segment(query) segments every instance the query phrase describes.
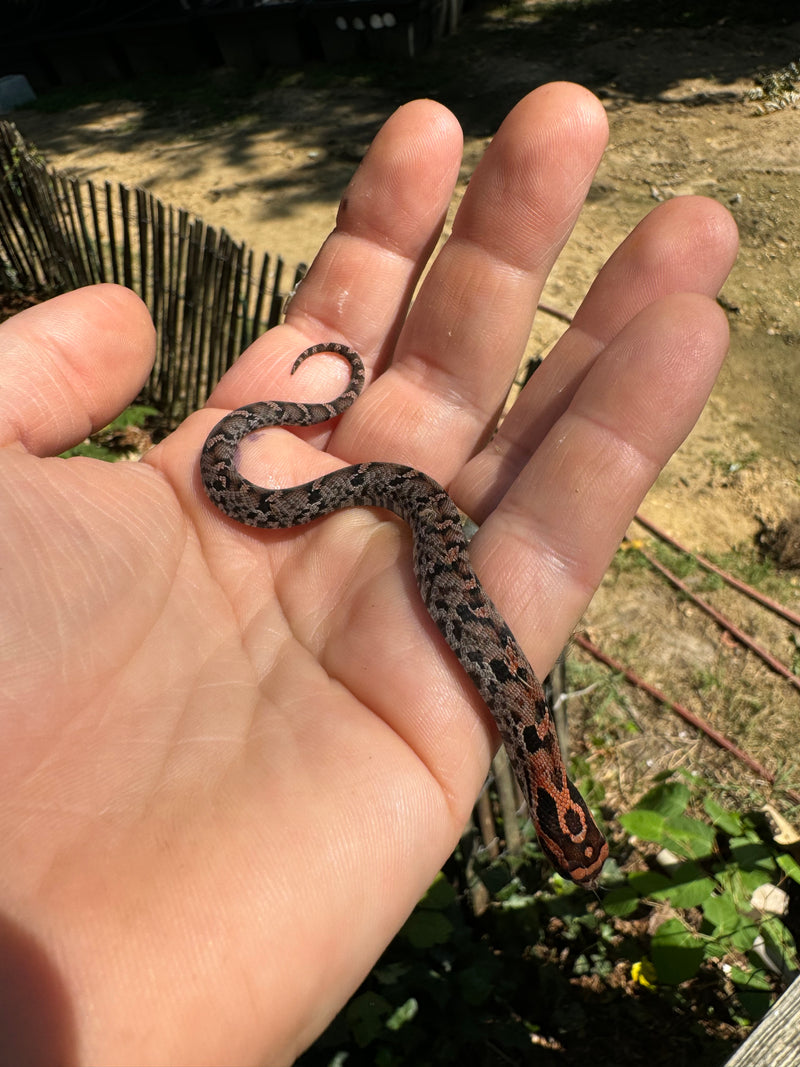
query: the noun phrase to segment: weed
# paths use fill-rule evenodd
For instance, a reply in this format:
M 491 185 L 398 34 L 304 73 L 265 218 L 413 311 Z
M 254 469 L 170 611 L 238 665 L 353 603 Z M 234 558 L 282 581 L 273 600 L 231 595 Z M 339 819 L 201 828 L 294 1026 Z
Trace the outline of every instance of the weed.
M 761 818 L 724 809 L 703 780 L 684 772 L 675 778 L 662 775 L 621 822 L 628 832 L 659 846 L 662 869 L 639 869 L 624 873 L 612 859 L 604 872 L 605 895 L 597 902 L 556 875 L 543 879 L 535 840 L 529 835 L 520 854 L 487 859 L 472 868 L 491 896 L 490 906 L 480 918 L 471 913 L 464 856 L 457 851 L 353 999 L 315 1045 L 297 1062 L 305 1067 L 364 1064 L 518 1063 L 530 1063 L 531 1039 L 569 1046 L 576 1027 L 582 1043 L 593 1026 L 585 991 L 603 989 L 599 1009 L 623 1034 L 629 1003 L 641 1014 L 634 992 L 645 989 L 652 998 L 648 1012 L 654 1016 L 662 1003 L 667 1016 L 712 1019 L 727 1027 L 747 1025 L 762 1015 L 771 1001 L 774 982 L 757 951 L 762 944 L 787 967 L 797 966 L 796 942 L 781 918 L 756 909 L 753 893 L 766 883 L 800 883 L 800 865 L 769 842 Z M 624 1061 L 624 1040 L 606 1049 L 598 1064 Z M 699 1027 L 694 1030 L 696 1062 L 704 1062 Z M 628 974 L 626 985 L 620 989 L 619 974 Z
M 113 462 L 130 457 L 131 452 L 141 451 L 144 440 L 150 443 L 143 429 L 148 422 L 161 414 L 155 409 L 142 405 L 131 405 L 109 424 L 86 440 L 61 454 L 63 458 L 70 458 L 79 456 Z

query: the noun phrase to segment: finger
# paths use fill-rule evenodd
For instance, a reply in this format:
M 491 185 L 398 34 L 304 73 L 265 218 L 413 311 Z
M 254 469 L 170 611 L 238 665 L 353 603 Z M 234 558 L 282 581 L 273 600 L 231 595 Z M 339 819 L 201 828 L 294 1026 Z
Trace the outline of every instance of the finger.
M 88 434 L 108 423 L 137 395 L 149 372 L 155 355 L 155 334 L 152 321 L 142 301 L 131 290 L 109 284 L 93 286 L 67 293 L 19 313 L 1 326 L 3 358 L 0 362 L 0 445 L 20 442 L 26 450 L 38 455 L 56 455 L 85 438 Z
M 352 419 L 343 422 L 336 436 L 337 449 L 352 460 L 380 454 L 422 467 L 446 484 L 492 430 L 523 353 L 542 286 L 577 217 L 606 142 L 607 126 L 603 107 L 589 92 L 571 84 L 546 85 L 529 95 L 508 115 L 471 179 L 448 240 L 425 279 L 398 344 L 396 357 L 390 370 L 368 390 Z
M 613 339 L 593 364 L 564 412 L 474 539 L 472 553 L 478 570 L 524 646 L 532 650 L 534 667 L 548 668 L 591 597 L 639 503 L 674 450 L 686 436 L 702 410 L 727 350 L 728 333 L 725 315 L 712 299 L 696 294 L 673 294 L 649 305 Z
M 712 297 L 718 292 L 733 264 L 737 250 L 737 230 L 731 215 L 715 201 L 697 197 L 679 198 L 660 205 L 641 222 L 603 268 L 568 329 L 523 391 L 489 446 L 466 467 L 453 488 L 461 506 L 479 523 L 492 511 L 555 422 L 564 413 L 599 353 L 641 309 L 664 294 L 694 291 Z
M 292 395 L 287 388 L 288 369 L 301 349 L 320 341 L 341 340 L 357 350 L 370 368 L 389 358 L 419 277 L 440 233 L 457 178 L 462 148 L 462 134 L 456 118 L 445 108 L 430 100 L 418 100 L 399 108 L 384 124 L 344 193 L 333 233 L 329 236 L 288 307 L 285 324 L 255 343 L 220 383 L 209 402 L 225 408 L 267 397 Z M 314 360 L 316 399 L 330 399 L 341 380 L 340 360 Z

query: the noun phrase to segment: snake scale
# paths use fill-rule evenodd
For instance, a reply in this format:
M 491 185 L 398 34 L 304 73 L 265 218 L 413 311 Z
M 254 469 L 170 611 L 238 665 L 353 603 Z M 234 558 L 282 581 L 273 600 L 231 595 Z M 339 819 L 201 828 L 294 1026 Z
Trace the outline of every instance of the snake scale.
M 492 713 L 529 809 L 543 851 L 561 874 L 586 887 L 594 887 L 609 851 L 581 795 L 566 774 L 551 713 L 541 685 L 514 636 L 483 589 L 471 565 L 458 510 L 444 489 L 421 471 L 394 463 L 370 462 L 346 467 L 299 486 L 270 490 L 254 484 L 240 474 L 236 465 L 239 442 L 253 431 L 270 426 L 309 426 L 340 416 L 356 399 L 364 384 L 364 367 L 358 354 L 341 343 L 319 343 L 303 351 L 292 366 L 292 375 L 306 358 L 322 352 L 339 354 L 349 362 L 352 376 L 345 390 L 331 403 L 260 402 L 243 407 L 224 417 L 209 434 L 201 455 L 201 475 L 208 497 L 230 518 L 253 527 L 284 528 L 303 525 L 343 508 L 369 506 L 390 510 L 410 526 L 413 536 L 413 565 L 422 598 L 429 613 Z

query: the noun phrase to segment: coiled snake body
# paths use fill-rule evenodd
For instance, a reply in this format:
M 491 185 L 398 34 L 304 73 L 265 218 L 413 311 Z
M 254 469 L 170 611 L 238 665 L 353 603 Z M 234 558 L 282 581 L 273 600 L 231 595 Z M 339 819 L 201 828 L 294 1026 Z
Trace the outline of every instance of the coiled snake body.
M 609 849 L 580 794 L 566 774 L 552 718 L 541 685 L 510 630 L 483 589 L 471 565 L 458 510 L 444 489 L 428 476 L 410 467 L 376 461 L 346 467 L 300 486 L 271 490 L 255 485 L 240 474 L 235 464 L 239 442 L 253 431 L 270 426 L 304 426 L 324 422 L 342 413 L 355 401 L 364 384 L 364 369 L 358 354 L 340 343 L 321 343 L 304 350 L 294 363 L 292 374 L 307 357 L 324 352 L 340 354 L 351 364 L 351 379 L 346 389 L 333 402 L 311 404 L 270 401 L 248 405 L 225 416 L 208 435 L 201 457 L 202 480 L 209 498 L 231 518 L 254 527 L 281 528 L 300 526 L 342 508 L 372 506 L 387 509 L 407 522 L 413 533 L 413 565 L 422 598 L 429 613 L 491 711 L 521 787 L 544 852 L 559 872 L 587 888 L 595 885 Z

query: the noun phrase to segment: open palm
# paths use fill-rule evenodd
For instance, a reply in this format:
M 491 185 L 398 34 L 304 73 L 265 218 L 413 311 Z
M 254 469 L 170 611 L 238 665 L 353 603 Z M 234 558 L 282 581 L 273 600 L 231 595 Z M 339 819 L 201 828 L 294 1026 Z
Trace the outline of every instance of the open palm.
M 198 456 L 206 435 L 224 410 L 262 399 L 328 400 L 348 376 L 340 358 L 320 355 L 289 377 L 295 355 L 317 341 L 340 340 L 359 350 L 368 368 L 368 388 L 338 424 L 299 432 L 272 429 L 247 441 L 241 466 L 260 485 L 292 485 L 344 464 L 376 459 L 416 465 L 435 477 L 482 527 L 471 546 L 475 569 L 539 671 L 545 673 L 592 594 L 642 495 L 699 415 L 725 352 L 726 324 L 713 299 L 736 253 L 734 223 L 716 203 L 694 198 L 664 203 L 646 219 L 604 268 L 564 337 L 492 437 L 525 344 L 540 289 L 580 209 L 606 141 L 605 116 L 596 99 L 573 85 L 549 85 L 525 98 L 506 120 L 469 185 L 450 236 L 410 302 L 437 239 L 458 173 L 462 138 L 454 116 L 430 100 L 406 105 L 386 123 L 344 195 L 336 226 L 280 325 L 254 344 L 218 386 L 208 405 L 135 466 L 50 458 L 110 419 L 137 392 L 153 354 L 152 324 L 132 293 L 110 286 L 80 290 L 23 313 L 2 326 L 0 399 L 3 598 L 0 655 L 0 815 L 3 960 L 14 980 L 0 992 L 0 1042 L 9 1062 L 156 1064 L 288 1064 L 320 1032 L 363 977 L 452 849 L 482 781 L 496 740 L 490 717 L 425 613 L 414 582 L 406 527 L 370 508 L 343 512 L 301 530 L 263 531 L 239 527 L 210 505 L 199 481 Z

